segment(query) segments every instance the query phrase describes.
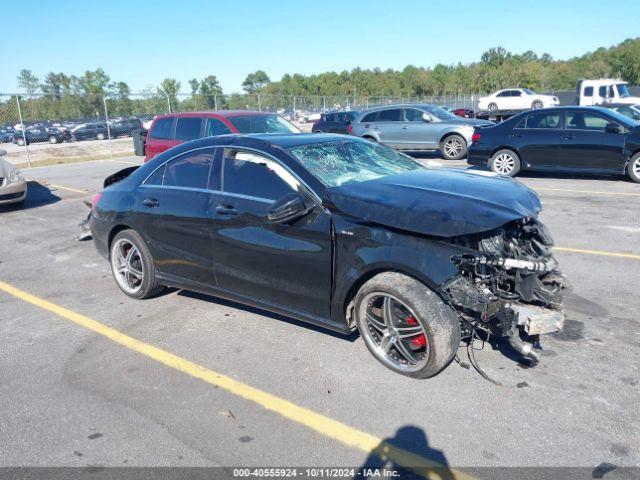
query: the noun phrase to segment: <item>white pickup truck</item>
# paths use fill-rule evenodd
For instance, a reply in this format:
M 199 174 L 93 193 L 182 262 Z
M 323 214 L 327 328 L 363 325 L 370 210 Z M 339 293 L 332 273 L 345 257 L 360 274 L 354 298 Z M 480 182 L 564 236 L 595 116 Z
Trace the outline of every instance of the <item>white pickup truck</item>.
M 614 104 L 629 104 L 631 105 L 640 104 L 640 97 L 635 97 L 630 95 L 627 82 L 621 80 L 607 79 L 601 79 L 599 80 L 579 80 L 576 88 L 577 104 L 581 106 L 587 106 L 613 103 Z

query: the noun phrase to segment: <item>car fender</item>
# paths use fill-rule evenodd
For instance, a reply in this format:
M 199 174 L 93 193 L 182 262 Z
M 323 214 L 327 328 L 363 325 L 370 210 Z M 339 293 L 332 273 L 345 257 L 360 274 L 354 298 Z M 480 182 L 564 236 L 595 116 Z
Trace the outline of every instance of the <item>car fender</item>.
M 473 128 L 466 128 L 460 125 L 449 125 L 441 129 L 438 133 L 438 143 L 441 143 L 444 139 L 446 137 L 452 134 L 457 134 L 463 137 L 469 146 L 472 142 L 472 138 L 474 130 Z
M 374 275 L 386 271 L 396 271 L 416 279 L 437 293 L 441 284 L 459 273 L 456 266 L 451 261 L 452 256 L 460 253 L 460 248 L 449 243 L 440 238 L 417 235 L 410 235 L 405 232 L 397 232 L 376 224 L 356 222 L 340 215 L 332 215 L 335 229 L 334 242 L 334 289 L 332 297 L 331 314 L 333 321 L 344 321 L 346 308 L 361 286 Z

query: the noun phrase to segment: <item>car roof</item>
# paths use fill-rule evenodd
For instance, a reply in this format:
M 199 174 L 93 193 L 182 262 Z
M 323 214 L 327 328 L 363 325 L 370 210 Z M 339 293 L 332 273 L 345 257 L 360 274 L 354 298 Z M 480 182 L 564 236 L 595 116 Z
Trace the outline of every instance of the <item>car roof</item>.
M 282 148 L 290 148 L 305 145 L 319 143 L 340 141 L 349 140 L 355 140 L 358 138 L 349 135 L 333 134 L 303 133 L 299 134 L 295 133 L 279 134 L 253 134 L 237 135 L 237 137 L 243 138 L 251 138 L 261 140 Z
M 207 111 L 181 112 L 159 115 L 155 118 L 191 117 L 212 117 L 210 118 L 223 117 L 248 116 L 258 116 L 275 115 L 275 113 L 266 111 L 240 110 L 211 110 Z

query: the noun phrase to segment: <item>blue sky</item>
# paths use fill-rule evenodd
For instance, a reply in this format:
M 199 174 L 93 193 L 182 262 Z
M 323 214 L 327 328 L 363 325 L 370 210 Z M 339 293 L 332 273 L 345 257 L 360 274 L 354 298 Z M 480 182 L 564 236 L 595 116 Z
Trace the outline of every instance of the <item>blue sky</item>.
M 344 0 L 295 1 L 285 0 L 200 1 L 148 0 L 99 2 L 68 0 L 30 2 L 29 10 L 3 23 L 1 93 L 17 91 L 16 76 L 21 68 L 28 68 L 41 78 L 49 71 L 80 75 L 86 70 L 101 67 L 115 80 L 125 80 L 135 92 L 156 85 L 166 76 L 181 80 L 183 91 L 189 91 L 187 80 L 212 74 L 217 76 L 225 92 L 239 91 L 247 73 L 262 68 L 275 81 L 285 73 L 311 74 L 331 70 L 339 71 L 359 66 L 401 69 L 408 64 L 428 67 L 440 63 L 451 64 L 478 60 L 482 52 L 494 46 L 502 46 L 513 52 L 532 50 L 538 53 L 548 52 L 556 59 L 565 59 L 639 35 L 640 2 L 604 3 L 600 0 L 516 2 L 512 1 Z M 15 5 L 14 1 L 0 0 L 10 11 Z

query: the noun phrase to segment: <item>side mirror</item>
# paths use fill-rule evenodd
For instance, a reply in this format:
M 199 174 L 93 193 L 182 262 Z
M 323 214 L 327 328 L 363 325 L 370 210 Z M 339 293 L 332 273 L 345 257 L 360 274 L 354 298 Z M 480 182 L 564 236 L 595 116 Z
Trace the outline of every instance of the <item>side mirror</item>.
M 300 195 L 296 193 L 289 193 L 273 204 L 268 211 L 267 217 L 270 222 L 277 223 L 282 223 L 291 221 L 307 213 L 310 209 L 304 202 Z
M 430 123 L 432 120 L 429 114 L 425 112 L 425 113 L 422 114 L 422 120 L 425 122 Z
M 605 128 L 605 131 L 608 133 L 614 133 L 616 134 L 621 133 L 621 129 L 619 125 L 615 123 L 608 123 Z

